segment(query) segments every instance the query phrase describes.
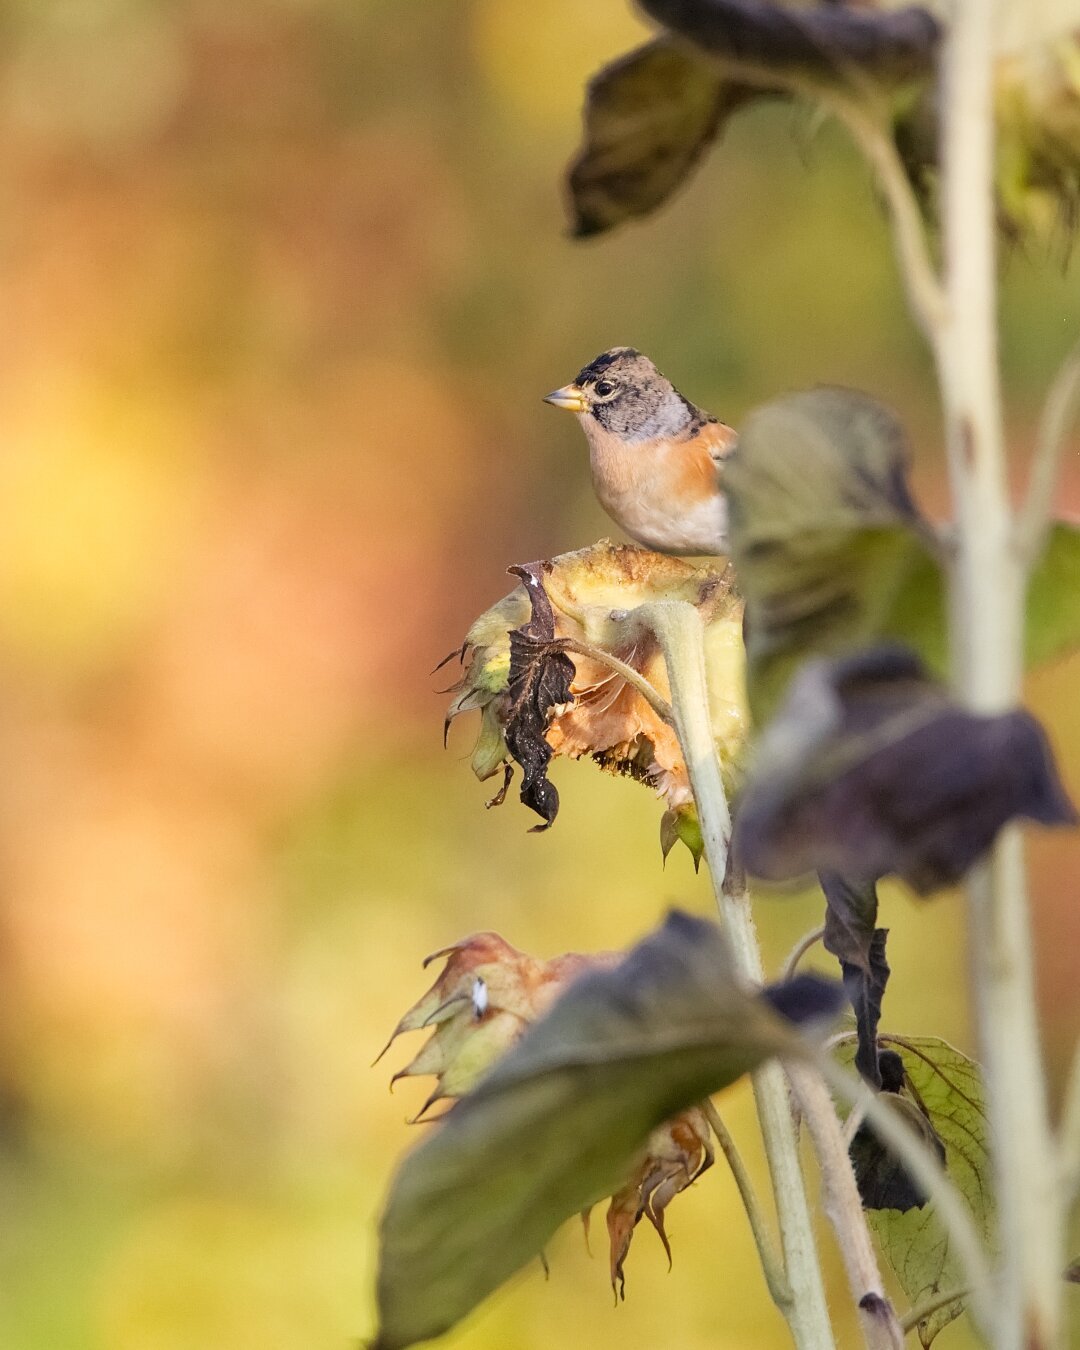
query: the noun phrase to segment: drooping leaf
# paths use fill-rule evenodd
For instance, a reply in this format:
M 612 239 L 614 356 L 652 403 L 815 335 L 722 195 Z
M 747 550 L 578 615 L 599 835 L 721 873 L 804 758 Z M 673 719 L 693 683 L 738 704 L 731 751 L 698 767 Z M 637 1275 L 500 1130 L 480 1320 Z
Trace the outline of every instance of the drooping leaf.
M 602 69 L 589 83 L 586 97 L 583 144 L 569 172 L 568 181 L 575 236 L 598 234 L 632 217 L 644 215 L 661 205 L 681 186 L 729 117 L 747 103 L 769 96 L 765 89 L 725 78 L 715 65 L 669 38 L 661 36 Z
M 856 887 L 833 873 L 824 873 L 819 878 L 827 903 L 822 945 L 840 961 L 844 987 L 855 1012 L 858 1043 L 855 1065 L 862 1076 L 876 1088 L 882 1087 L 877 1041 L 883 994 L 890 973 L 885 954 L 887 929 L 876 927 L 878 904 L 876 884 L 870 881 Z
M 900 422 L 881 403 L 851 390 L 820 388 L 782 398 L 753 411 L 740 430 L 738 446 L 726 463 L 724 480 L 729 502 L 731 551 L 746 608 L 748 694 L 756 722 L 766 721 L 800 663 L 811 654 L 839 654 L 859 648 L 881 636 L 904 636 L 941 669 L 945 661 L 945 621 L 936 537 L 915 506 L 908 484 L 910 453 Z
M 839 389 L 816 389 L 779 399 L 752 412 L 741 429 L 737 448 L 725 464 L 732 556 L 746 604 L 747 682 L 750 707 L 758 724 L 768 721 L 801 662 L 814 655 L 840 656 L 883 638 L 901 641 L 915 649 L 935 675 L 947 673 L 947 548 L 915 506 L 908 483 L 910 455 L 900 424 L 886 408 L 861 393 Z M 1026 648 L 1028 665 L 1040 665 L 1080 648 L 1080 526 L 1058 520 L 1032 576 L 1028 599 Z
M 427 957 L 424 964 L 445 956 L 446 964 L 432 987 L 402 1016 L 383 1054 L 402 1033 L 426 1029 L 432 1034 L 412 1060 L 391 1078 L 391 1086 L 403 1077 L 434 1076 L 437 1083 L 411 1124 L 432 1119 L 426 1113 L 437 1103 L 459 1098 L 474 1089 L 481 1079 L 572 982 L 588 970 L 611 968 L 622 956 L 611 952 L 585 954 L 573 952 L 545 960 L 524 954 L 493 932 L 472 935 Z M 621 1298 L 625 1290 L 624 1266 L 638 1222 L 646 1217 L 659 1234 L 670 1263 L 671 1253 L 664 1226 L 664 1213 L 673 1199 L 708 1169 L 714 1158 L 709 1124 L 700 1107 L 691 1107 L 654 1129 L 643 1151 L 611 1199 L 607 1214 L 612 1284 Z
M 1076 823 L 1077 816 L 1059 781 L 1048 742 L 1038 722 L 1022 708 L 995 716 L 978 716 L 958 707 L 907 649 L 880 645 L 839 661 L 808 661 L 794 680 L 784 706 L 759 738 L 737 813 L 735 831 L 740 858 L 748 871 L 768 880 L 788 880 L 813 870 L 838 873 L 857 886 L 894 873 L 922 894 L 955 883 L 986 850 L 1004 823 L 1019 816 L 1046 825 Z
M 775 1054 L 799 1054 L 804 1043 L 793 1024 L 831 1016 L 838 1004 L 838 988 L 807 976 L 763 994 L 750 993 L 736 976 L 718 927 L 676 912 L 612 969 L 585 973 L 447 1115 L 402 1165 L 393 1183 L 381 1225 L 378 1350 L 398 1350 L 446 1331 L 542 1249 L 559 1224 L 620 1188 L 653 1129 Z
M 633 667 L 666 699 L 669 689 L 663 657 L 653 637 L 626 617 L 640 604 L 660 600 L 683 600 L 694 604 L 703 618 L 710 671 L 710 715 L 722 762 L 730 767 L 740 752 L 746 726 L 740 600 L 733 590 L 731 568 L 699 568 L 678 559 L 602 540 L 594 546 L 529 566 L 545 633 L 552 624 L 553 638 L 529 637 L 530 596 L 524 583 L 472 625 L 463 651 L 468 664 L 448 713 L 450 720 L 473 709 L 481 712 L 481 729 L 472 768 L 482 779 L 511 764 L 507 730 L 525 711 L 526 723 L 508 734 L 536 767 L 546 769 L 543 747 L 535 743 L 538 729 L 553 756 L 590 757 L 601 767 L 645 783 L 662 796 L 676 829 L 661 836 L 667 843 L 682 839 L 693 852 L 694 832 L 689 777 L 675 731 L 638 692 L 600 660 L 562 649 L 565 642 L 583 641 Z M 545 694 L 546 712 L 541 720 L 538 701 L 519 703 L 509 694 L 510 627 L 523 631 L 516 641 L 521 689 Z M 567 700 L 548 703 L 548 693 L 563 694 L 550 684 L 549 663 L 554 656 L 569 662 L 572 677 Z M 546 777 L 530 779 L 530 796 L 539 792 L 548 809 L 557 800 L 545 792 Z
M 828 84 L 845 83 L 862 90 L 869 81 L 881 88 L 904 84 L 931 75 L 942 27 L 925 8 L 876 9 L 838 4 L 800 8 L 752 0 L 642 0 L 642 7 L 654 19 L 719 60 L 765 73 L 802 77 Z
M 895 1210 L 903 1213 L 926 1205 L 928 1197 L 899 1160 L 880 1140 L 871 1127 L 863 1125 L 856 1132 L 849 1149 L 863 1207 L 868 1210 Z M 938 1136 L 928 1115 L 907 1080 L 902 1059 L 894 1050 L 880 1051 L 878 1068 L 883 1098 L 934 1151 L 944 1167 L 946 1161 L 944 1145 Z
M 918 1103 L 944 1148 L 946 1171 L 969 1205 L 977 1228 L 989 1246 L 995 1240 L 994 1210 L 988 1120 L 982 1080 L 978 1065 L 947 1043 L 935 1037 L 902 1037 L 883 1034 L 880 1041 L 901 1058 L 907 1093 Z M 913 1306 L 941 1293 L 965 1285 L 964 1273 L 952 1251 L 948 1235 L 931 1202 L 920 1208 L 868 1211 L 868 1219 L 883 1252 Z M 929 1347 L 937 1334 L 963 1311 L 963 1300 L 956 1300 L 919 1323 L 918 1334 L 923 1347 Z

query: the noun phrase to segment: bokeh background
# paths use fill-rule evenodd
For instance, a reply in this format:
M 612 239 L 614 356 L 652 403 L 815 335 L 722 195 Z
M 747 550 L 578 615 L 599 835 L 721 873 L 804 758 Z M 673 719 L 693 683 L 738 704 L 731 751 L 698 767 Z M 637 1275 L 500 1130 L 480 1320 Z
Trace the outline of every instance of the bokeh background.
M 409 1046 L 369 1067 L 401 1011 L 426 987 L 422 956 L 475 929 L 493 928 L 536 954 L 625 945 L 675 902 L 707 914 L 710 895 L 681 851 L 661 871 L 657 805 L 645 790 L 578 764 L 557 769 L 563 813 L 545 836 L 514 800 L 490 814 L 468 768 L 469 727 L 441 749 L 442 679 L 428 674 L 481 610 L 509 589 L 506 566 L 583 544 L 612 531 L 591 497 L 579 429 L 538 400 L 609 344 L 646 349 L 691 397 L 734 422 L 756 401 L 818 380 L 862 385 L 900 409 L 915 439 L 922 499 L 944 510 L 937 408 L 927 360 L 905 316 L 881 214 L 866 175 L 836 133 L 776 107 L 739 119 L 691 187 L 661 217 L 589 246 L 567 239 L 559 179 L 577 138 L 583 79 L 646 31 L 621 0 L 424 0 L 5 0 L 0 10 L 0 1345 L 20 1350 L 323 1350 L 371 1334 L 376 1213 L 425 1087 L 385 1088 Z M 552 1244 L 550 1281 L 527 1272 L 445 1344 L 471 1350 L 563 1344 L 696 1350 L 783 1345 L 729 1177 L 720 1166 L 672 1207 L 673 1272 L 650 1233 L 639 1234 L 628 1265 L 628 1302 L 613 1311 L 603 1256 L 589 1258 L 572 1228 Z M 1019 479 L 1042 389 L 1080 325 L 1080 297 L 1064 240 L 1010 254 L 1003 293 L 1006 384 Z M 972 1049 L 960 902 L 890 893 L 889 1030 L 939 1034 Z M 1080 848 L 1066 835 L 1032 839 L 1042 1004 L 1056 1091 L 1077 1024 Z M 1080 663 L 1074 660 L 1031 680 L 1074 796 L 1080 796 Z M 771 964 L 819 917 L 811 898 L 762 900 L 760 926 Z M 735 1089 L 724 1107 L 759 1171 L 746 1092 Z M 1072 448 L 1064 495 L 1080 508 L 1080 462 Z M 938 1342 L 951 1350 L 972 1344 L 961 1325 Z M 834 1262 L 829 1287 L 838 1309 L 848 1298 Z

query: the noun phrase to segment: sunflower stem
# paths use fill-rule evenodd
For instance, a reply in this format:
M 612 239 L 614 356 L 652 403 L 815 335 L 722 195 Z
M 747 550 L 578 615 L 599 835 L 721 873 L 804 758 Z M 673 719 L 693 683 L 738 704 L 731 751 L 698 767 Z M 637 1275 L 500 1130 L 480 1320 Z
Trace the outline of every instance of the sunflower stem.
M 702 622 L 697 610 L 687 602 L 660 602 L 640 607 L 635 617 L 654 632 L 664 652 L 676 729 L 686 761 L 717 903 L 737 967 L 749 984 L 763 983 L 763 967 L 747 892 L 738 868 L 729 865 L 731 817 L 710 722 Z M 836 1350 L 798 1150 L 798 1143 L 784 1069 L 775 1061 L 763 1065 L 752 1075 L 753 1088 L 772 1184 L 791 1303 L 777 1305 L 787 1319 L 797 1350 Z
M 979 712 L 998 713 L 1014 705 L 1020 695 L 1025 577 L 1008 492 L 997 343 L 993 73 L 997 0 L 969 0 L 956 8 L 945 49 L 942 127 L 944 278 L 948 308 L 937 354 L 945 415 L 946 443 L 959 529 L 952 599 L 955 674 L 965 702 Z M 1023 842 L 1015 825 L 1001 832 L 991 852 L 968 876 L 967 891 L 979 1036 L 986 1073 L 1003 1262 L 992 1331 L 995 1350 L 1049 1350 L 1062 1344 L 1061 1268 L 1063 1264 L 1064 1210 L 1049 1116 L 1038 1024 Z

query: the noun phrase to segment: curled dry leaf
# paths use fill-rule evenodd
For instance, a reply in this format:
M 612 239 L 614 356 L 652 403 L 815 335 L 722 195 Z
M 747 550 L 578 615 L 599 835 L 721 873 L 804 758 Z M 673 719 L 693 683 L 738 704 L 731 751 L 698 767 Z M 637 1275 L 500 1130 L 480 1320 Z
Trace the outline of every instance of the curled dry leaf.
M 958 706 L 906 648 L 881 645 L 838 661 L 808 661 L 792 684 L 784 706 L 759 739 L 737 813 L 735 830 L 741 859 L 749 872 L 770 880 L 787 880 L 814 870 L 838 873 L 857 886 L 894 873 L 923 894 L 956 882 L 986 850 L 1006 821 L 1022 817 L 1048 826 L 1076 823 L 1077 815 L 1060 782 L 1046 736 L 1037 720 L 1021 708 L 996 716 L 977 716 Z
M 904 1213 L 914 1208 L 924 1208 L 928 1197 L 887 1147 L 883 1145 L 871 1128 L 863 1125 L 856 1132 L 850 1147 L 850 1154 L 863 1207 L 868 1210 L 894 1210 Z M 946 1162 L 945 1147 L 934 1128 L 928 1112 L 906 1074 L 902 1059 L 894 1050 L 880 1051 L 877 1073 L 880 1089 L 893 1110 L 900 1114 L 934 1152 L 943 1166 Z
M 626 1254 L 621 1245 L 642 1213 L 662 1226 L 663 1206 L 702 1169 L 707 1157 L 694 1106 L 773 1055 L 799 1057 L 807 1053 L 806 1035 L 823 1038 L 839 1006 L 839 987 L 806 975 L 764 992 L 745 988 L 718 926 L 675 911 L 661 927 L 611 965 L 580 957 L 560 958 L 574 973 L 549 1007 L 430 1131 L 397 1171 L 382 1220 L 378 1297 L 380 1321 L 376 1350 L 399 1350 L 449 1329 L 519 1268 L 535 1259 L 560 1224 L 610 1195 L 618 1198 L 612 1229 L 620 1244 L 611 1261 L 617 1277 Z M 475 971 L 482 966 L 465 942 L 457 951 L 453 972 L 405 1018 L 409 1026 L 431 1017 L 457 997 L 458 1015 L 474 1016 L 462 996 L 489 1016 L 493 999 L 474 996 Z M 544 986 L 518 968 L 508 983 L 516 1008 L 522 989 Z
M 826 898 L 826 914 L 822 945 L 840 961 L 844 986 L 855 1013 L 858 1042 L 854 1065 L 863 1077 L 876 1088 L 882 1088 L 877 1041 L 883 994 L 890 972 L 885 953 L 888 929 L 876 927 L 878 899 L 875 881 L 854 886 L 838 875 L 824 872 L 819 879 Z
M 727 66 L 764 75 L 784 76 L 831 85 L 841 84 L 862 92 L 870 85 L 879 90 L 909 83 L 930 76 L 941 35 L 941 24 L 923 7 L 825 5 L 800 8 L 757 0 L 642 0 L 643 9 L 654 19 Z
M 703 615 L 710 672 L 711 718 L 723 763 L 732 764 L 738 756 L 746 726 L 742 681 L 741 603 L 734 593 L 730 568 L 696 567 L 682 560 L 603 540 L 589 548 L 510 570 L 522 579 L 517 589 L 478 619 L 469 630 L 463 652 L 466 668 L 448 712 L 448 723 L 466 711 L 479 710 L 481 726 L 472 769 L 483 780 L 517 763 L 524 769 L 523 801 L 542 816 L 544 829 L 552 822 L 559 803 L 546 772 L 551 756 L 590 757 L 602 768 L 629 776 L 653 788 L 666 801 L 665 844 L 681 839 L 693 850 L 697 835 L 687 770 L 674 730 L 640 693 L 602 661 L 565 648 L 566 643 L 583 643 L 630 666 L 666 699 L 669 689 L 662 654 L 653 635 L 634 619 L 633 611 L 642 604 L 663 600 L 689 600 Z
M 610 968 L 622 958 L 616 953 L 569 953 L 544 961 L 517 950 L 497 933 L 485 932 L 471 936 L 433 954 L 424 964 L 445 956 L 446 963 L 435 984 L 403 1015 L 379 1059 L 402 1032 L 431 1029 L 432 1035 L 407 1066 L 393 1075 L 391 1086 L 403 1077 L 434 1076 L 437 1084 L 411 1123 L 419 1123 L 437 1102 L 460 1098 L 473 1089 L 494 1063 L 518 1041 L 529 1024 L 543 1016 L 569 983 L 586 971 Z M 612 1197 L 607 1215 L 612 1283 L 621 1296 L 625 1287 L 623 1269 L 636 1225 L 644 1216 L 657 1231 L 670 1260 L 671 1254 L 664 1227 L 664 1213 L 671 1200 L 712 1164 L 714 1158 L 708 1121 L 700 1108 L 690 1107 L 653 1131 L 623 1186 Z
M 769 96 L 770 90 L 726 78 L 716 64 L 666 36 L 636 49 L 600 71 L 590 82 L 585 100 L 583 144 L 567 175 L 575 236 L 598 234 L 630 218 L 645 215 L 661 205 L 681 186 L 729 117 L 748 103 Z
M 715 1157 L 708 1120 L 702 1108 L 693 1106 L 652 1132 L 646 1145 L 645 1156 L 625 1186 L 613 1195 L 607 1213 L 607 1227 L 609 1236 L 611 1281 L 618 1299 L 625 1296 L 624 1265 L 636 1226 L 644 1216 L 655 1228 L 671 1263 L 671 1251 L 665 1230 L 664 1215 L 669 1203 L 713 1164 Z
M 577 234 L 591 234 L 659 207 L 686 178 L 729 117 L 765 97 L 800 98 L 812 104 L 818 91 L 840 90 L 846 98 L 864 100 L 873 116 L 888 112 L 900 158 L 928 217 L 938 213 L 938 156 L 937 111 L 941 96 L 939 50 L 952 13 L 952 0 L 926 0 L 917 6 L 885 0 L 875 3 L 796 6 L 759 0 L 642 0 L 647 13 L 671 31 L 601 70 L 590 84 L 586 102 L 584 144 L 568 178 Z M 1001 6 L 997 20 L 994 98 L 997 148 L 995 183 L 999 223 L 1005 237 L 1070 246 L 1080 214 L 1080 20 L 1074 0 L 1029 0 L 1029 4 Z

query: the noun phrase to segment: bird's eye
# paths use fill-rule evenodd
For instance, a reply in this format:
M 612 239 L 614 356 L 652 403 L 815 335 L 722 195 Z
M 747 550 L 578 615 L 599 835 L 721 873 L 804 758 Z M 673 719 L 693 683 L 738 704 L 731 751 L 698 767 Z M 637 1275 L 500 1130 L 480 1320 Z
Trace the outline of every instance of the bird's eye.
M 616 388 L 615 384 L 610 381 L 601 379 L 596 382 L 594 386 L 595 394 L 600 398 L 606 398 L 613 394 Z

